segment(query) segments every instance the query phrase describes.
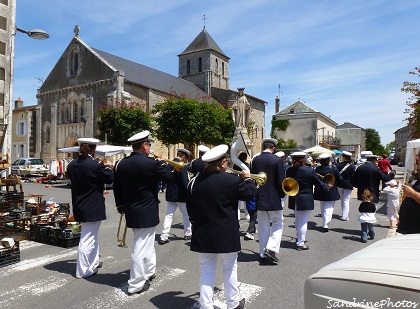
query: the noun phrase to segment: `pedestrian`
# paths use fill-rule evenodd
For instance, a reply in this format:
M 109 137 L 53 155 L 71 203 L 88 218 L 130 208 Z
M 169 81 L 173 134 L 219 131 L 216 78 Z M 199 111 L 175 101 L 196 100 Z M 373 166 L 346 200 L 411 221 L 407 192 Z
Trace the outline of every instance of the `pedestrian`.
M 331 154 L 325 153 L 319 155 L 320 165 L 315 168 L 315 170 L 319 177 L 323 177 L 325 180 L 327 176 L 335 179 L 331 183 L 332 185 L 327 192 L 323 187 L 315 187 L 314 194 L 314 200 L 320 201 L 321 214 L 323 221 L 322 232 L 328 232 L 334 209 L 335 201 L 340 199 L 340 198 L 335 182 L 343 180 L 340 174 L 335 166 L 330 164 Z
M 388 159 L 386 154 L 383 154 L 381 159 L 378 161 L 378 166 L 382 173 L 383 173 L 387 175 L 390 172 L 388 171 L 393 171 L 393 169 Z M 384 189 L 386 185 L 386 181 L 382 181 L 382 190 Z
M 71 182 L 71 192 L 74 220 L 81 223 L 81 235 L 77 255 L 76 278 L 82 278 L 89 277 L 96 274 L 102 265 L 99 256 L 99 248 L 98 235 L 101 222 L 106 219 L 105 200 L 103 193 L 105 188 L 105 184 L 112 184 L 114 177 L 111 166 L 100 161 L 98 162 L 94 160 L 96 145 L 100 140 L 92 138 L 79 138 L 79 157 L 71 161 L 67 168 L 67 174 Z
M 284 167 L 282 159 L 274 155 L 275 148 L 278 142 L 275 138 L 266 138 L 262 140 L 262 153 L 256 157 L 251 162 L 251 174 L 257 174 L 261 172 L 266 173 L 267 177 L 266 183 L 258 188 L 256 200 L 258 224 L 259 246 L 259 260 L 261 264 L 272 263 L 278 263 L 279 260 L 276 254 L 279 253 L 282 235 L 283 223 L 283 209 L 281 199 L 285 195 L 282 189 L 282 182 L 284 178 Z
M 149 157 L 150 149 L 152 140 L 149 138 L 150 132 L 146 130 L 136 134 L 127 140 L 132 144 L 133 152 L 127 157 L 119 161 L 114 169 L 115 179 L 113 187 L 115 200 L 118 212 L 125 214 L 126 226 L 132 229 L 134 236 L 134 244 L 131 258 L 130 277 L 128 281 L 128 295 L 138 294 L 147 290 L 150 286 L 150 282 L 156 275 L 156 254 L 154 246 L 156 227 L 159 223 L 159 204 L 157 186 L 158 181 L 171 182 L 173 177 L 171 169 L 165 161 L 159 161 Z
M 387 186 L 383 189 L 383 193 L 387 194 L 387 214 L 388 218 L 390 221 L 390 228 L 394 228 L 396 227 L 396 223 L 399 217 L 398 213 L 399 209 L 400 201 L 400 189 L 398 186 L 398 181 L 394 179 L 386 183 Z
M 340 220 L 345 221 L 349 221 L 349 214 L 350 200 L 351 194 L 353 190 L 353 186 L 351 180 L 356 169 L 354 164 L 352 164 L 352 152 L 343 151 L 343 161 L 337 164 L 337 169 L 342 176 L 342 180 L 337 181 L 337 188 L 340 196 L 341 204 L 341 213 Z
M 177 157 L 172 161 L 183 164 L 182 169 L 178 171 L 176 170 L 173 171 L 173 181 L 167 184 L 166 194 L 167 210 L 164 220 L 162 234 L 161 232 L 159 243 L 161 245 L 168 243 L 170 241 L 169 234 L 176 209 L 178 208 L 182 214 L 183 218 L 184 232 L 184 240 L 191 240 L 191 225 L 186 207 L 186 189 L 189 181 L 188 176 L 188 159 L 191 153 L 187 150 L 183 148 L 177 148 Z
M 373 202 L 374 198 L 374 194 L 368 189 L 364 189 L 362 196 L 362 201 L 359 207 L 360 214 L 358 219 L 361 223 L 361 231 L 362 229 L 361 238 L 362 243 L 366 243 L 368 239 L 369 234 L 370 239 L 374 239 L 375 233 L 374 227 L 374 223 L 376 223 L 376 219 L 375 215 L 376 211 L 376 204 Z
M 257 191 L 255 182 L 251 179 L 249 171 L 243 170 L 241 177 L 233 174 L 225 173 L 229 163 L 229 159 L 226 153 L 228 149 L 228 145 L 219 145 L 204 154 L 202 158 L 207 165 L 204 171 L 191 180 L 188 186 L 187 197 L 187 207 L 193 229 L 190 251 L 199 252 L 200 272 L 200 304 L 202 309 L 214 308 L 213 304 L 214 284 L 217 266 L 217 259 L 221 260 L 223 272 L 226 303 L 228 308 L 244 309 L 245 299 L 240 300 L 237 275 L 237 261 L 238 253 L 241 249 L 239 231 L 239 224 L 237 218 L 237 206 L 238 200 L 250 200 L 255 197 Z
M 202 160 L 202 156 L 208 151 L 211 149 L 204 145 L 199 145 L 198 147 L 199 157 L 192 161 L 188 168 L 188 170 L 194 177 L 198 172 L 202 172 L 204 169 L 207 163 Z
M 310 249 L 306 242 L 307 224 L 310 216 L 314 208 L 314 197 L 313 195 L 314 187 L 324 188 L 325 191 L 329 190 L 329 186 L 323 182 L 320 179 L 313 168 L 306 165 L 306 152 L 295 152 L 291 154 L 293 162 L 291 167 L 286 170 L 286 177 L 294 179 L 294 180 L 298 186 L 298 191 L 295 195 L 289 195 L 288 208 L 294 210 L 295 218 L 295 226 L 297 235 L 296 246 L 296 250 L 300 251 Z M 297 188 L 292 188 L 296 190 Z
M 378 156 L 374 155 L 368 155 L 365 163 L 361 165 L 356 169 L 351 181 L 352 185 L 357 188 L 357 196 L 358 200 L 363 200 L 362 195 L 365 189 L 368 189 L 373 195 L 373 201 L 376 205 L 379 201 L 379 185 L 381 180 L 385 182 L 389 181 L 395 177 L 395 171 L 388 174 L 382 173 L 377 166 Z

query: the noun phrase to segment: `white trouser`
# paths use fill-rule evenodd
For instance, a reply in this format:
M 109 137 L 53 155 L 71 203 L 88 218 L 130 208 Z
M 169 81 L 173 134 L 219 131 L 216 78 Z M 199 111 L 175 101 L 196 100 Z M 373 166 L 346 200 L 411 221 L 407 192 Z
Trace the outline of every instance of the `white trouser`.
M 237 260 L 238 252 L 233 252 L 229 253 L 199 253 L 200 271 L 200 301 L 201 309 L 214 309 L 213 304 L 214 284 L 217 266 L 217 258 L 220 257 L 222 265 L 224 284 L 224 295 L 226 299 L 227 308 L 236 308 L 239 304 L 239 291 L 237 275 Z
M 156 273 L 156 254 L 154 246 L 156 227 L 151 227 L 149 228 L 133 228 L 134 236 L 134 245 L 131 257 L 130 279 L 128 281 L 128 293 L 134 293 L 142 290 L 146 280 Z
M 238 222 L 241 218 L 241 207 L 242 205 L 245 212 L 245 214 L 247 214 L 246 203 L 245 201 L 238 201 Z
M 297 233 L 297 243 L 296 241 L 297 246 L 304 246 L 306 237 L 307 228 L 307 224 L 312 211 L 313 210 L 303 210 L 299 211 L 295 210 L 294 215 L 295 213 L 295 225 Z
M 160 236 L 161 240 L 166 239 L 169 237 L 169 233 L 171 228 L 173 217 L 177 207 L 179 208 L 183 216 L 184 234 L 184 236 L 190 236 L 192 235 L 191 228 L 191 223 L 190 223 L 188 214 L 185 202 L 173 202 L 167 201 L 167 210 L 163 226 L 163 230 Z
M 286 198 L 287 196 L 283 197 L 281 199 L 281 204 L 283 209 L 285 209 L 285 204 Z
M 101 223 L 101 221 L 95 222 L 81 222 L 81 236 L 78 248 L 77 258 L 76 277 L 79 278 L 91 276 L 99 263 L 99 249 L 98 234 Z
M 282 234 L 283 220 L 283 210 L 271 211 L 261 211 L 257 210 L 258 226 L 258 233 L 259 241 L 260 257 L 264 257 L 264 250 L 267 249 L 273 251 L 277 254 L 279 252 Z M 270 221 L 271 223 L 271 232 L 270 229 Z
M 349 218 L 349 210 L 350 200 L 351 194 L 353 190 L 346 189 L 338 187 L 338 191 L 340 196 L 341 201 L 342 217 L 344 220 L 348 220 Z
M 328 225 L 331 221 L 334 209 L 334 207 L 335 201 L 320 201 L 321 211 L 322 216 L 323 220 L 323 228 L 328 228 Z

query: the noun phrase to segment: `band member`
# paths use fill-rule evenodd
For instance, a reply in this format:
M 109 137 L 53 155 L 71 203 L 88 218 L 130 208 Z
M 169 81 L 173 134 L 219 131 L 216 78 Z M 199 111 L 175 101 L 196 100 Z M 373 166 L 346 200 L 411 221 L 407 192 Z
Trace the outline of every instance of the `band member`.
M 356 169 L 351 181 L 352 185 L 357 188 L 357 199 L 363 201 L 362 196 L 365 189 L 367 189 L 374 195 L 374 199 L 372 200 L 376 205 L 379 201 L 379 187 L 380 181 L 386 182 L 389 181 L 395 177 L 395 171 L 388 174 L 383 174 L 377 166 L 377 162 L 378 156 L 374 155 L 368 155 L 365 163 L 361 165 Z
M 339 200 L 339 193 L 334 183 L 330 189 L 331 190 L 326 191 L 320 187 L 315 187 L 314 194 L 314 200 L 320 200 L 321 214 L 323 219 L 323 223 L 322 232 L 329 232 L 329 224 L 331 221 L 334 209 L 335 200 Z M 324 177 L 328 174 L 334 175 L 335 181 L 342 181 L 342 178 L 337 169 L 334 165 L 330 165 L 331 154 L 322 153 L 324 154 L 319 155 L 320 162 L 320 166 L 316 167 L 315 172 Z
M 194 177 L 198 172 L 202 172 L 204 169 L 207 163 L 202 160 L 202 156 L 208 151 L 211 149 L 204 145 L 199 145 L 198 148 L 199 153 L 199 157 L 191 162 L 191 163 L 188 170 Z
M 174 214 L 178 206 L 183 216 L 184 232 L 184 240 L 191 240 L 191 223 L 190 223 L 186 207 L 186 188 L 189 181 L 187 167 L 188 158 L 191 154 L 188 150 L 181 148 L 177 148 L 177 157 L 172 161 L 177 162 L 181 162 L 185 164 L 180 172 L 173 171 L 173 181 L 167 184 L 166 194 L 167 210 L 163 226 L 163 230 L 160 236 L 159 244 L 163 245 L 170 241 L 169 234 Z
M 128 228 L 132 228 L 134 235 L 134 245 L 131 257 L 130 277 L 128 281 L 128 295 L 142 293 L 150 288 L 150 282 L 156 275 L 156 255 L 154 246 L 156 227 L 159 223 L 159 217 L 157 184 L 159 180 L 165 182 L 171 182 L 173 177 L 171 169 L 165 161 L 159 161 L 149 157 L 150 149 L 152 140 L 149 138 L 150 132 L 146 130 L 132 136 L 128 141 L 132 144 L 133 152 L 127 157 L 121 160 L 116 164 L 114 169 L 115 179 L 113 187 L 115 200 L 118 212 L 125 213 L 126 224 Z
M 239 224 L 237 218 L 237 206 L 238 200 L 250 200 L 256 196 L 256 184 L 250 177 L 249 171 L 243 171 L 241 178 L 236 175 L 225 173 L 229 162 L 226 153 L 228 149 L 228 145 L 218 145 L 203 155 L 203 161 L 207 162 L 206 168 L 189 182 L 187 193 L 187 207 L 193 229 L 190 251 L 199 252 L 200 272 L 200 300 L 201 308 L 206 309 L 213 308 L 214 283 L 217 266 L 217 259 L 220 258 L 222 265 L 227 308 L 244 309 L 245 299 L 239 300 L 239 293 L 237 275 L 237 259 L 238 253 L 241 249 L 239 231 Z
M 340 219 L 344 221 L 349 221 L 349 210 L 350 200 L 351 194 L 353 190 L 353 185 L 351 184 L 351 180 L 356 168 L 354 164 L 353 165 L 351 160 L 352 154 L 351 152 L 343 151 L 343 162 L 337 163 L 337 169 L 341 175 L 343 180 L 341 181 L 337 181 L 337 186 L 341 201 L 341 205 L 342 213 Z
M 420 179 L 417 180 L 412 187 L 403 183 L 402 188 L 403 200 L 400 208 L 399 217 L 399 223 L 397 228 L 397 232 L 403 234 L 416 234 L 420 233 Z M 420 167 L 420 150 L 416 155 L 415 162 L 416 162 L 415 167 Z M 419 172 L 416 169 L 415 172 Z
M 114 178 L 112 169 L 109 165 L 105 165 L 101 162 L 96 162 L 93 158 L 95 154 L 96 144 L 100 141 L 93 138 L 79 138 L 79 157 L 68 164 L 67 171 L 68 176 L 71 181 L 71 193 L 72 197 L 73 213 L 75 221 L 81 222 L 81 236 L 78 248 L 77 259 L 76 278 L 82 278 L 92 276 L 98 272 L 98 268 L 102 267 L 102 263 L 99 259 L 99 249 L 98 234 L 101 223 L 101 221 L 106 219 L 105 204 L 105 199 L 103 195 L 104 185 L 113 183 Z
M 306 241 L 307 224 L 312 211 L 314 208 L 313 186 L 325 189 L 323 190 L 328 190 L 329 186 L 321 181 L 314 169 L 306 165 L 306 152 L 295 152 L 291 155 L 292 159 L 292 166 L 286 170 L 286 177 L 290 177 L 297 181 L 299 188 L 298 193 L 294 196 L 289 196 L 289 201 L 288 208 L 294 210 L 295 218 L 295 224 L 297 235 L 296 249 L 299 251 L 308 250 L 309 246 L 305 243 Z
M 262 148 L 263 152 L 252 160 L 251 165 L 251 173 L 257 174 L 263 171 L 267 174 L 267 179 L 265 184 L 259 187 L 256 199 L 258 226 L 260 263 L 272 262 L 277 263 L 280 259 L 275 255 L 279 252 L 282 234 L 283 220 L 283 209 L 281 199 L 285 195 L 282 189 L 282 182 L 284 178 L 284 169 L 283 160 L 274 155 L 275 148 L 277 144 L 277 140 L 272 138 L 266 138 L 262 140 Z

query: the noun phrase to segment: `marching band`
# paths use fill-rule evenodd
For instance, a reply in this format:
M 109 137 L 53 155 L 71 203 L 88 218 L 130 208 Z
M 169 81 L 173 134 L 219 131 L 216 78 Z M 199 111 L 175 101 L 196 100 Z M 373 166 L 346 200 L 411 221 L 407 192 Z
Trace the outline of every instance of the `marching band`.
M 379 195 L 379 180 L 387 181 L 393 178 L 394 174 L 385 175 L 372 165 L 356 169 L 351 159 L 351 153 L 343 151 L 343 161 L 336 166 L 331 164 L 331 155 L 319 155 L 320 163 L 317 167 L 307 165 L 307 153 L 298 151 L 291 154 L 292 162 L 290 167 L 283 152 L 275 155 L 277 140 L 268 137 L 261 141 L 262 153 L 254 157 L 248 165 L 237 158 L 241 152 L 248 152 L 242 138 L 238 139 L 229 150 L 228 145 L 220 145 L 211 149 L 203 145 L 198 146 L 199 157 L 189 163 L 190 150 L 177 148 L 177 157 L 172 161 L 162 157 L 150 157 L 151 140 L 149 131 L 141 131 L 127 140 L 132 144 L 133 152 L 116 163 L 112 170 L 108 162 L 97 162 L 93 160 L 95 146 L 98 140 L 87 138 L 79 139 L 81 153 L 86 154 L 70 164 L 68 170 L 72 185 L 73 212 L 76 220 L 82 222 L 82 235 L 78 250 L 76 278 L 94 276 L 103 263 L 99 260 L 98 233 L 101 220 L 105 220 L 104 199 L 95 196 L 102 193 L 104 184 L 113 182 L 114 197 L 117 210 L 121 215 L 117 236 L 118 246 L 125 246 L 127 227 L 134 232 L 134 244 L 131 256 L 131 263 L 127 295 L 139 294 L 149 289 L 151 282 L 157 275 L 155 243 L 156 228 L 160 221 L 159 214 L 158 181 L 167 183 L 166 199 L 167 210 L 158 244 L 165 244 L 170 241 L 169 234 L 175 209 L 179 208 L 184 218 L 184 239 L 190 241 L 190 249 L 198 253 L 200 265 L 200 308 L 213 308 L 213 290 L 217 260 L 221 260 L 225 281 L 227 308 L 245 308 L 245 299 L 240 299 L 238 287 L 237 268 L 238 253 L 241 249 L 240 232 L 237 215 L 239 201 L 254 201 L 258 222 L 259 264 L 277 264 L 283 230 L 283 214 L 284 198 L 288 197 L 288 208 L 294 211 L 296 234 L 296 251 L 309 250 L 306 237 L 308 221 L 314 208 L 314 200 L 320 200 L 323 221 L 322 232 L 328 231 L 334 208 L 334 202 L 341 199 L 342 221 L 348 220 L 350 194 L 355 186 L 359 191 L 367 188 L 371 189 L 376 203 Z M 90 178 L 94 179 L 94 187 L 91 191 L 85 183 L 93 183 Z M 227 166 L 234 164 L 241 170 L 236 171 Z M 84 201 L 84 196 L 91 196 Z

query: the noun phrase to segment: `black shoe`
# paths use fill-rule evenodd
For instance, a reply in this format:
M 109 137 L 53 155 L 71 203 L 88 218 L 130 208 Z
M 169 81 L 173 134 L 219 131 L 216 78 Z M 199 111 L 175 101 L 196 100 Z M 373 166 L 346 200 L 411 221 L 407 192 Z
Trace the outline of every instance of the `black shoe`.
M 324 228 L 323 226 L 322 231 L 324 233 L 329 232 L 329 229 L 328 228 Z
M 274 251 L 267 249 L 264 250 L 264 255 L 273 261 L 277 263 L 279 260 Z
M 277 265 L 277 263 L 276 263 L 272 260 L 268 258 L 265 258 L 259 257 L 259 264 L 260 266 L 271 265 Z
M 184 240 L 191 240 L 192 238 L 192 236 L 190 235 L 186 236 L 184 236 Z
M 157 269 L 154 274 L 145 281 L 148 282 L 149 282 L 149 283 L 156 278 L 157 274 Z
M 95 268 L 102 268 L 103 264 L 103 262 L 101 261 L 97 264 L 99 265 Z
M 236 309 L 244 309 L 245 307 L 245 298 L 244 298 L 241 300 L 240 301 L 237 307 L 233 308 Z
M 296 250 L 299 251 L 309 250 L 309 246 L 305 244 L 306 245 L 301 246 L 297 246 Z
M 127 295 L 131 296 L 135 294 L 140 294 L 146 291 L 150 288 L 150 282 L 146 280 L 146 282 L 144 284 L 142 289 L 136 292 L 127 292 Z
M 160 239 L 158 242 L 159 245 L 163 245 L 170 242 L 170 239 Z

